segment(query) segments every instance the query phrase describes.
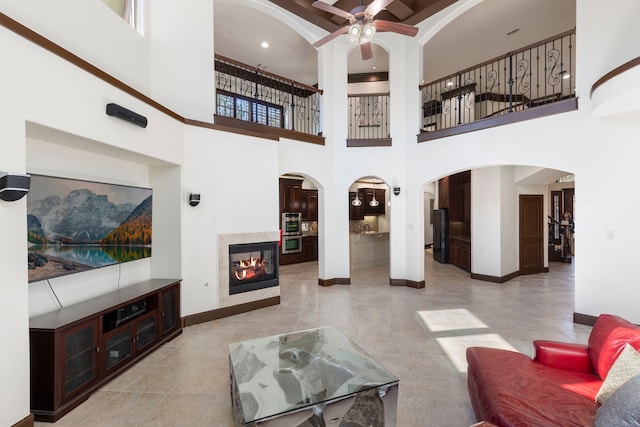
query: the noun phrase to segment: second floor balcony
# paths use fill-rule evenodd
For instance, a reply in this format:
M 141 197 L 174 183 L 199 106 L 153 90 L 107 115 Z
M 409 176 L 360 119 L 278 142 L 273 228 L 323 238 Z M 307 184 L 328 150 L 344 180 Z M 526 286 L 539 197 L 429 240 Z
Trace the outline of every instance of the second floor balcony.
M 423 114 L 421 133 L 418 137 L 419 142 L 440 138 L 446 136 L 577 109 L 575 94 L 575 29 L 566 32 L 482 63 L 429 83 L 420 86 Z
M 313 143 L 323 143 L 320 127 L 320 102 L 321 90 L 265 71 L 257 67 L 252 67 L 216 54 L 215 59 L 216 85 L 216 110 L 215 123 L 262 133 L 268 132 L 277 136 L 301 140 Z
M 414 108 L 422 110 L 422 121 L 417 127 L 421 129 L 416 142 L 423 142 L 448 136 L 578 109 L 575 94 L 575 29 L 558 35 L 457 72 L 419 87 L 422 103 Z M 221 56 L 215 56 L 216 83 L 216 109 L 215 124 L 323 145 L 320 105 L 322 90 L 302 84 Z M 390 92 L 349 94 L 347 98 L 347 125 L 346 146 L 352 147 L 391 146 Z

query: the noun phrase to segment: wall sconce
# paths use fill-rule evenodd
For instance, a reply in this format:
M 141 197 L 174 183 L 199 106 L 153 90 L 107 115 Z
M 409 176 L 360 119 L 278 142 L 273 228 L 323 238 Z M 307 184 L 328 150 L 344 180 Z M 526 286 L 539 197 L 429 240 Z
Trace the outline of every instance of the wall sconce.
M 193 207 L 197 206 L 200 202 L 201 196 L 200 194 L 192 193 L 189 196 L 189 205 Z
M 4 172 L 0 172 L 0 199 L 6 201 L 16 201 L 21 199 L 29 192 L 30 186 L 30 175 L 26 174 L 16 174 Z
M 393 187 L 393 191 L 394 195 L 398 196 L 400 194 L 400 190 L 401 190 L 399 186 L 397 187 Z

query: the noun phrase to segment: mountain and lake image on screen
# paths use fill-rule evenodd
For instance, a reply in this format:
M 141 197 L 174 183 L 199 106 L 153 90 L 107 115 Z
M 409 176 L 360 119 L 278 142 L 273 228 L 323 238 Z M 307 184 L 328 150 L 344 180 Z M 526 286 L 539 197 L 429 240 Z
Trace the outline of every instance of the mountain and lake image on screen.
M 30 190 L 27 196 L 28 270 L 29 283 L 51 278 L 144 258 L 151 257 L 152 212 L 152 190 L 147 188 L 95 182 L 32 174 Z

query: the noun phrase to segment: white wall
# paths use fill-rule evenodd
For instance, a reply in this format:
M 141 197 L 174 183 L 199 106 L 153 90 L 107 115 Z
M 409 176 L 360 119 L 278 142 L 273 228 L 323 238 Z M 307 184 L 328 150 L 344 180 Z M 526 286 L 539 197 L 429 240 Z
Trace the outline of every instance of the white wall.
M 502 193 L 496 190 L 501 187 L 502 177 L 502 167 L 486 167 L 471 170 L 471 242 L 472 246 L 471 257 L 471 272 L 477 274 L 498 277 L 502 276 L 501 262 L 502 254 L 505 249 L 502 245 L 502 212 L 503 208 Z M 477 200 L 483 203 L 472 203 Z
M 57 44 L 143 93 L 149 94 L 149 54 L 144 37 L 131 27 L 102 1 L 68 0 L 64 2 L 43 2 L 36 0 L 23 0 L 18 2 L 10 0 L 0 0 L 0 11 Z
M 173 110 L 186 118 L 212 123 L 215 106 L 214 100 L 213 43 L 213 0 L 191 0 L 187 8 L 183 2 L 171 1 L 153 2 L 153 7 L 147 8 L 148 14 L 145 30 L 150 59 L 150 85 L 153 99 L 164 105 L 170 105 Z
M 278 141 L 246 137 L 194 127 L 187 127 L 186 131 L 183 191 L 182 251 L 183 255 L 182 315 L 204 312 L 219 307 L 218 283 L 218 235 L 257 232 L 276 232 L 279 228 L 279 200 Z M 185 202 L 191 192 L 201 194 L 201 203 L 193 208 Z

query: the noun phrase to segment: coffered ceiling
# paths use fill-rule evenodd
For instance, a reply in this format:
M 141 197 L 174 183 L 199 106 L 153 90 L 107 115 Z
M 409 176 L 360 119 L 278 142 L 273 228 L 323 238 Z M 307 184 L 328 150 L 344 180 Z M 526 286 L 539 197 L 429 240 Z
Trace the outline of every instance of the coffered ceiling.
M 440 30 L 423 47 L 423 69 L 425 81 L 430 81 L 573 28 L 576 24 L 575 0 L 482 0 Z M 214 37 L 216 53 L 294 80 L 311 85 L 318 83 L 318 52 L 309 41 L 279 20 L 249 5 L 259 0 L 246 1 L 214 0 Z M 454 4 L 456 0 L 393 0 L 376 18 L 413 25 L 421 22 L 441 10 Z M 345 20 L 311 6 L 314 0 L 260 0 L 265 4 L 277 6 L 302 18 L 311 25 L 326 30 L 327 34 L 345 24 Z M 349 73 L 360 73 L 389 71 L 388 53 L 373 41 L 374 58 L 364 62 L 355 48 L 347 59 Z M 323 0 L 339 8 L 348 11 L 361 4 L 360 0 Z M 268 48 L 261 48 L 262 41 L 270 43 Z M 366 6 L 372 0 L 363 0 Z
M 420 22 L 457 1 L 458 0 L 394 0 L 383 10 L 376 15 L 376 18 L 394 22 L 399 22 L 411 25 L 414 25 Z M 330 32 L 334 31 L 339 27 L 347 23 L 346 19 L 321 10 L 312 6 L 315 0 L 269 0 L 271 2 Z M 364 1 L 362 0 L 325 0 L 323 1 L 345 11 L 350 11 L 358 6 L 370 4 L 371 0 Z

